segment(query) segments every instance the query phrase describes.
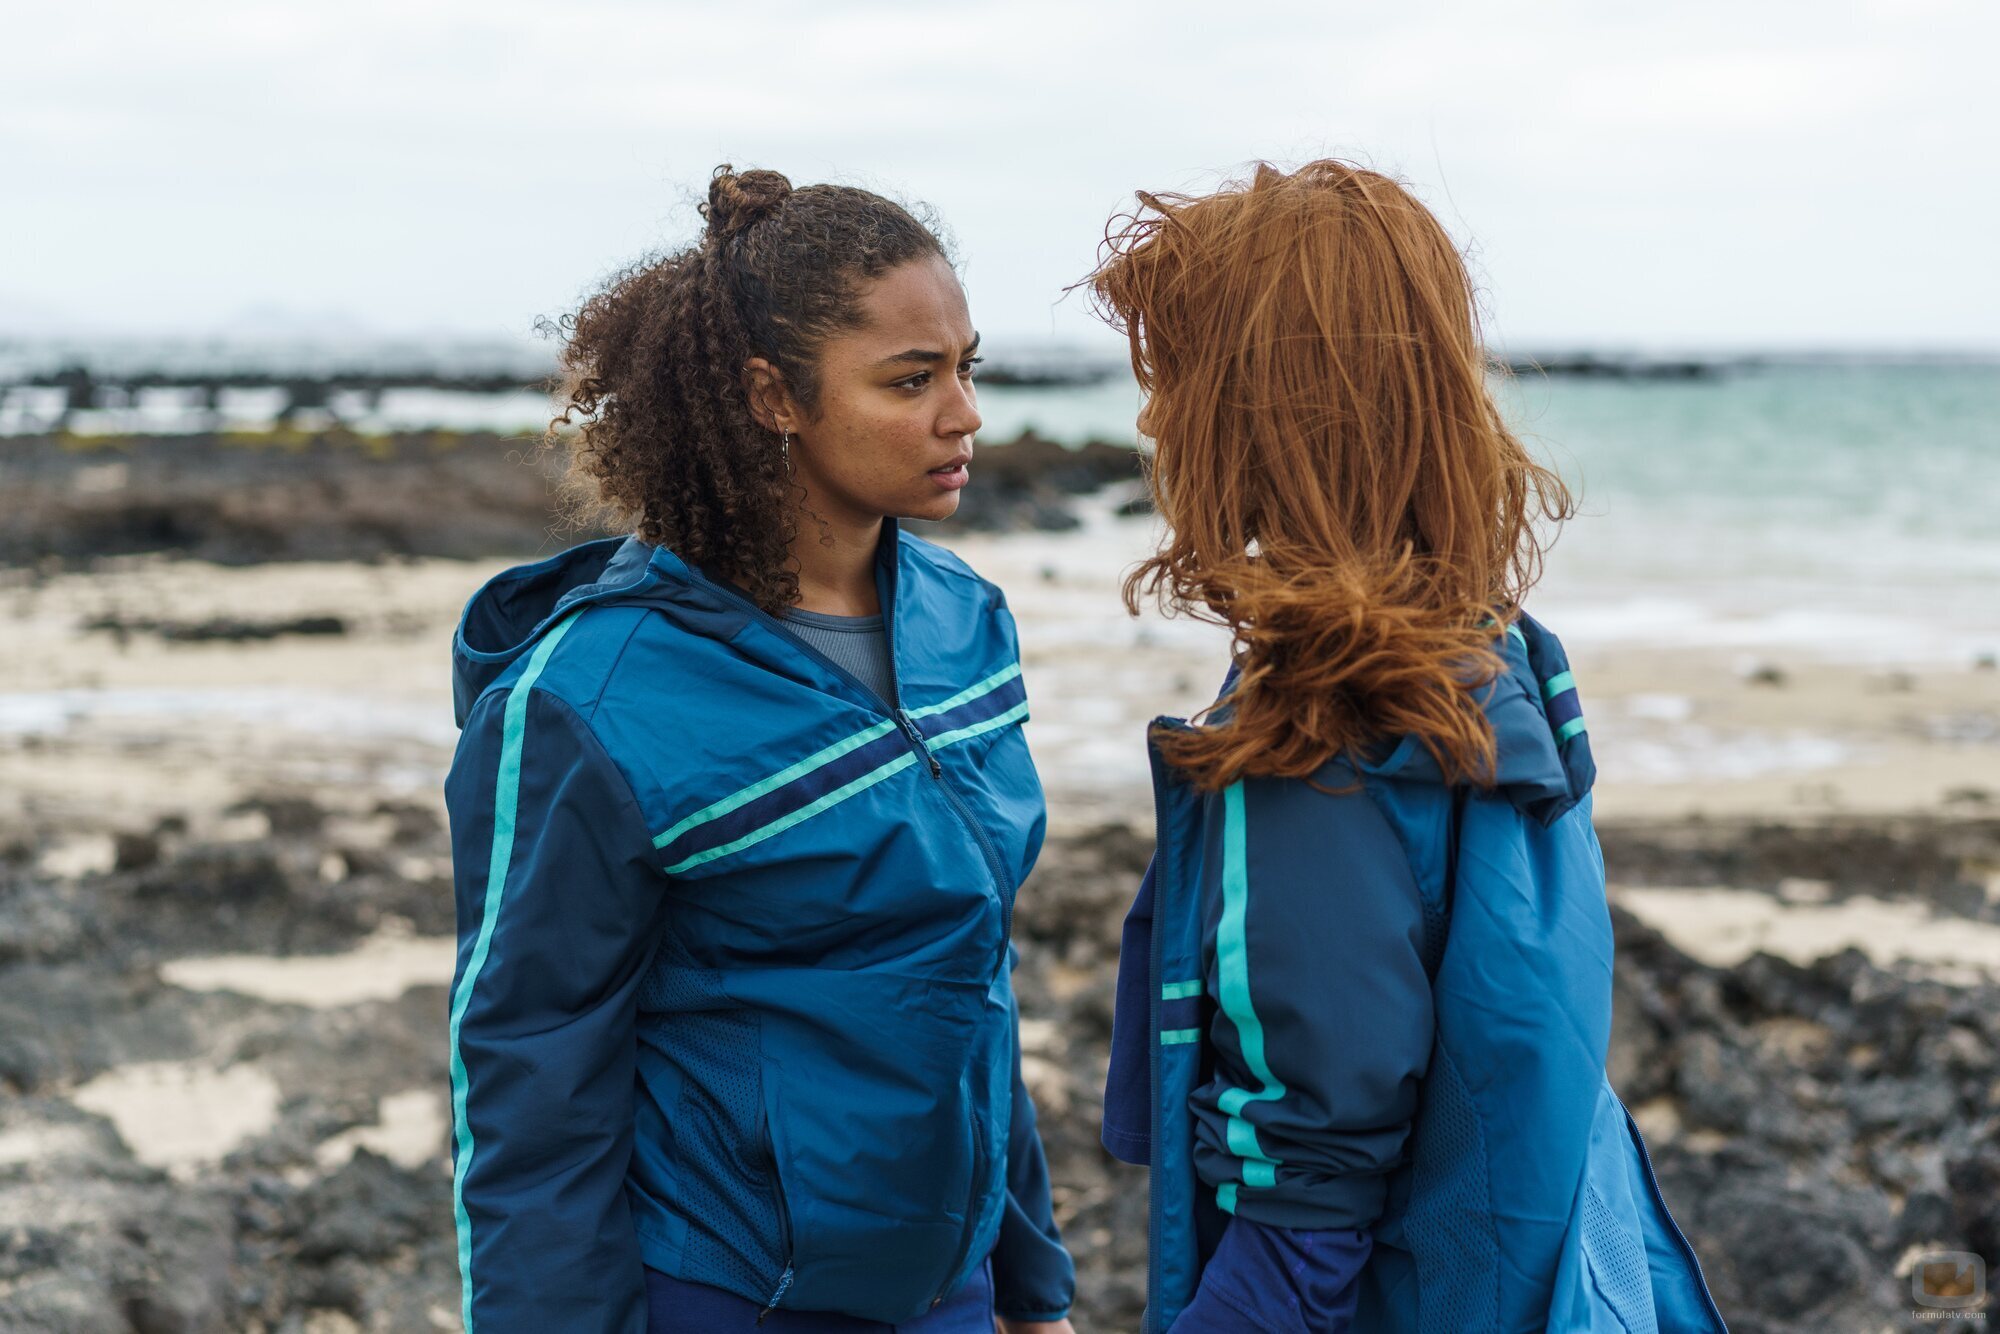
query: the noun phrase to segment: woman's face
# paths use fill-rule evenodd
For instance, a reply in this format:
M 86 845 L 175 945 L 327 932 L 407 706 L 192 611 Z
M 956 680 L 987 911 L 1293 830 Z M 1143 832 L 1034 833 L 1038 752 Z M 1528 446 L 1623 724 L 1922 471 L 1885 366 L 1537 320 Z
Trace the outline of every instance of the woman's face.
M 972 378 L 978 343 L 961 286 L 948 264 L 939 256 L 902 264 L 870 283 L 859 299 L 862 323 L 831 338 L 822 346 L 819 362 L 820 395 L 816 413 L 807 417 L 784 395 L 776 424 L 792 432 L 790 451 L 796 482 L 807 491 L 806 506 L 831 524 L 873 526 L 886 516 L 939 520 L 956 512 L 980 421 Z

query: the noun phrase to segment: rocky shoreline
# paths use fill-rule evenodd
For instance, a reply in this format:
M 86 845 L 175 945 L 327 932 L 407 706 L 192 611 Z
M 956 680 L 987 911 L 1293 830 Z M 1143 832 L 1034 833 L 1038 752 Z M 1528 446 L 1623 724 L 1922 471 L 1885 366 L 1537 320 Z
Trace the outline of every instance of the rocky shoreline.
M 566 459 L 531 437 L 437 431 L 366 437 L 339 429 L 311 432 L 279 429 L 261 433 L 124 436 L 43 435 L 0 439 L 0 565 L 77 569 L 106 557 L 157 554 L 235 565 L 274 561 L 533 556 L 608 533 L 593 524 L 567 525 L 556 515 L 557 492 Z M 1074 449 L 1027 433 L 1012 441 L 979 446 L 973 466 L 979 483 L 963 491 L 959 515 L 935 528 L 942 532 L 1063 531 L 1078 525 L 1071 501 L 1112 484 L 1140 480 L 1138 456 L 1129 446 L 1095 441 Z
M 593 535 L 551 518 L 558 461 L 519 438 L 441 433 L 367 439 L 328 433 L 0 440 L 0 676 L 0 1115 L 0 1331 L 341 1334 L 456 1329 L 458 1292 L 447 1164 L 445 1013 L 454 947 L 449 856 L 437 787 L 452 744 L 444 648 L 463 598 L 499 565 Z M 1608 777 L 1598 803 L 1619 948 L 1611 1076 L 1646 1132 L 1666 1194 L 1738 1334 L 1854 1334 L 1963 1326 L 1916 1317 L 1909 1266 L 1931 1249 L 2000 1256 L 2000 827 L 1988 796 L 1996 706 L 1992 673 L 1928 671 L 1885 693 L 1857 670 L 1787 659 L 1787 680 L 1742 680 L 1725 662 L 1612 647 L 1577 655 L 1606 769 L 1647 745 L 1772 745 L 1780 728 L 1844 728 L 1840 767 L 1648 782 Z M 1038 1098 L 1061 1222 L 1080 1263 L 1079 1330 L 1131 1331 L 1144 1300 L 1145 1173 L 1112 1162 L 1096 1143 L 1120 923 L 1151 849 L 1141 736 L 1146 718 L 1206 704 L 1228 645 L 1206 628 L 1118 612 L 1116 579 L 1143 546 L 1136 453 L 1115 443 L 1075 449 L 1031 437 L 980 449 L 961 513 L 943 535 L 1010 595 L 1032 688 L 1031 738 L 1049 795 L 1053 833 L 1016 912 L 1025 1073 Z
M 448 943 L 406 973 L 318 991 L 311 961 L 335 959 L 362 975 L 398 939 L 410 947 L 449 939 L 451 916 L 446 835 L 429 803 L 290 792 L 129 827 L 0 831 L 0 1223 L 0 1328 L 59 1331 L 397 1331 L 455 1327 L 457 1286 L 442 1105 Z M 1761 952 L 1727 968 L 1698 963 L 1616 903 L 1619 950 L 1613 1081 L 1647 1129 L 1661 1182 L 1734 1329 L 1749 1334 L 1843 1334 L 1904 1326 L 1912 1254 L 1934 1248 L 2000 1253 L 2000 984 L 1943 984 L 1850 950 L 1803 967 Z M 1079 1330 L 1131 1330 L 1143 1303 L 1145 1174 L 1112 1162 L 1096 1144 L 1120 922 L 1149 853 L 1149 831 L 1112 824 L 1053 837 L 1016 911 L 1026 1073 L 1039 1101 L 1061 1222 L 1080 1263 Z M 1939 924 L 2000 919 L 1989 886 L 2000 857 L 2000 821 L 1857 822 L 1837 830 L 1606 828 L 1604 841 L 1614 882 L 1690 886 L 1717 879 L 1766 893 L 1837 867 L 1832 889 L 1901 894 L 1928 904 Z M 174 1132 L 173 1119 L 223 1083 L 263 1118 Z M 259 975 L 256 959 L 290 960 Z

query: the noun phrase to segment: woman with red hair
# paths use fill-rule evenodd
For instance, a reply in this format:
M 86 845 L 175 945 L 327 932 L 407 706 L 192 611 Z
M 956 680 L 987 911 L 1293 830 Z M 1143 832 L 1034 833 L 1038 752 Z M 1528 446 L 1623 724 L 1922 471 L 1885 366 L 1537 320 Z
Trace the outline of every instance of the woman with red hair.
M 1335 160 L 1285 173 L 1269 167 L 1205 197 L 1141 194 L 1137 212 L 1115 221 L 1092 291 L 1124 332 L 1147 400 L 1139 429 L 1156 443 L 1149 478 L 1166 535 L 1124 586 L 1129 610 L 1145 595 L 1230 628 L 1233 670 L 1198 725 L 1163 717 L 1151 727 L 1158 847 L 1126 926 L 1103 1138 L 1114 1155 L 1153 1167 L 1148 1331 L 1723 1330 L 1692 1250 L 1669 1216 L 1637 1130 L 1604 1076 L 1611 1017 L 1612 934 L 1589 802 L 1594 769 L 1574 679 L 1559 641 L 1520 609 L 1545 545 L 1534 521 L 1567 516 L 1569 494 L 1509 433 L 1491 399 L 1465 265 L 1439 222 L 1397 181 Z

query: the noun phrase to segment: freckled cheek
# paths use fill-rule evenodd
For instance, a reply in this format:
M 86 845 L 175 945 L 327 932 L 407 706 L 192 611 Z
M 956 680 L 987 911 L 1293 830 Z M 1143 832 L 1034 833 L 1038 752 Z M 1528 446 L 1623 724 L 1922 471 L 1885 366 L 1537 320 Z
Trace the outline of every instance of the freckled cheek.
M 925 470 L 926 464 L 938 451 L 933 442 L 929 417 L 911 413 L 884 416 L 878 420 L 869 442 L 874 464 L 873 470 L 880 476 L 904 478 Z
M 825 465 L 830 476 L 841 480 L 844 485 L 862 491 L 909 485 L 933 453 L 924 424 L 912 420 L 910 413 L 876 412 L 846 414 L 838 429 L 826 437 Z

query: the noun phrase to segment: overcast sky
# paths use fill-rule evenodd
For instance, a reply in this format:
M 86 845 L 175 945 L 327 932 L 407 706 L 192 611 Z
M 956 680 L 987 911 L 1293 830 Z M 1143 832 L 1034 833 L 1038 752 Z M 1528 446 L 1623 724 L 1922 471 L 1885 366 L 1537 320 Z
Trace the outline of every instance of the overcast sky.
M 1201 188 L 1253 158 L 1351 157 L 1408 179 L 1473 256 L 1495 342 L 1511 346 L 1999 348 L 2000 7 L 1991 0 L 1688 0 L 1640 6 L 1561 0 L 1419 4 L 838 3 L 682 4 L 630 0 L 343 0 L 337 4 L 75 0 L 11 8 L 0 114 L 0 328 L 167 332 L 318 327 L 353 333 L 525 336 L 537 315 L 560 313 L 614 266 L 692 235 L 691 201 L 719 160 L 869 186 L 932 204 L 956 235 L 976 321 L 994 340 L 1093 338 L 1084 303 L 1059 292 L 1088 269 L 1105 221 L 1138 188 Z

